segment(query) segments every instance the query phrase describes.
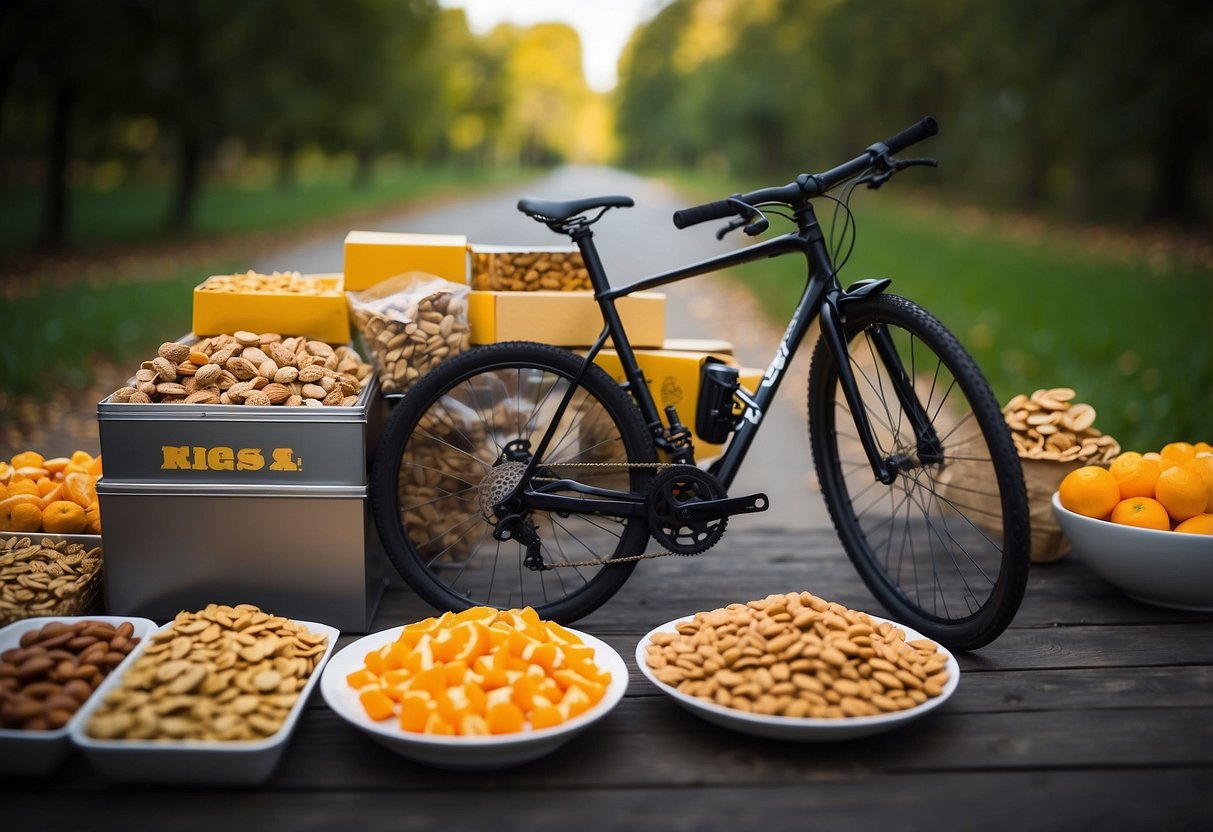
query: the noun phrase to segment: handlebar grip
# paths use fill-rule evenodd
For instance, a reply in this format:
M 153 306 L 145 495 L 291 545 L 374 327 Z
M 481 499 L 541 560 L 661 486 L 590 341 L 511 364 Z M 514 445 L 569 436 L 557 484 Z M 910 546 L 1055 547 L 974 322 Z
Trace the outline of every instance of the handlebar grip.
M 928 116 L 911 126 L 903 130 L 884 142 L 889 153 L 896 153 L 907 147 L 938 133 L 938 123 L 934 118 Z
M 673 215 L 673 222 L 676 228 L 681 229 L 710 220 L 728 217 L 736 215 L 738 211 L 736 204 L 726 200 L 722 200 L 675 211 Z

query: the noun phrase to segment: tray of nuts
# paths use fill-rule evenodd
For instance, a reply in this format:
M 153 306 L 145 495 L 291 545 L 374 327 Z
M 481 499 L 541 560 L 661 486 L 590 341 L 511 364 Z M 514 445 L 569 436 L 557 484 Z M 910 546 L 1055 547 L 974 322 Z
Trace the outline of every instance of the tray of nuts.
M 753 736 L 800 741 L 836 741 L 880 733 L 918 719 L 946 702 L 959 683 L 959 667 L 951 652 L 907 627 L 802 592 L 777 595 L 680 618 L 657 627 L 641 638 L 636 650 L 636 664 L 649 681 L 685 709 L 714 724 Z
M 100 535 L 54 535 L 5 533 L 0 530 L 0 626 L 31 617 L 76 616 L 100 611 L 103 566 Z
M 493 246 L 474 244 L 469 246 L 471 261 L 472 288 L 478 290 L 517 291 L 555 290 L 563 291 L 592 289 L 590 279 L 581 254 L 575 246 Z
M 154 621 L 133 617 L 89 616 L 85 617 L 42 617 L 26 619 L 0 629 L 0 773 L 37 775 L 50 773 L 71 753 L 70 727 L 82 716 L 81 706 L 89 701 L 100 683 L 109 675 L 128 664 L 133 648 L 156 628 Z
M 234 606 L 212 604 L 197 612 L 184 612 L 144 640 L 127 669 L 108 678 L 70 732 L 72 740 L 95 769 L 108 779 L 120 782 L 153 782 L 198 785 L 249 785 L 268 779 L 277 765 L 306 702 L 336 644 L 340 631 L 326 625 L 274 616 L 246 603 Z

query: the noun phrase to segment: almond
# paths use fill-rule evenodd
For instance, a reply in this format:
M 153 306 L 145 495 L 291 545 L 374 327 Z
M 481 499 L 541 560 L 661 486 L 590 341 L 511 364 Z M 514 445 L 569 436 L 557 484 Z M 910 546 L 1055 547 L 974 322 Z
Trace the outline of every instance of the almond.
M 190 356 L 190 347 L 184 344 L 173 342 L 166 342 L 161 344 L 158 350 L 158 355 L 176 364 L 186 361 Z
M 292 395 L 290 389 L 283 384 L 277 383 L 270 383 L 259 392 L 266 396 L 270 404 L 277 405 L 285 403 Z
M 151 361 L 152 368 L 159 373 L 163 381 L 175 381 L 177 377 L 177 367 L 176 363 L 159 356 Z
M 199 367 L 194 376 L 197 383 L 204 386 L 218 382 L 223 369 L 217 364 L 209 363 Z
M 315 384 L 303 384 L 302 394 L 305 398 L 323 400 L 328 394 L 323 388 Z
M 300 368 L 298 378 L 301 382 L 306 383 L 316 382 L 327 376 L 323 367 L 313 364 Z
M 273 377 L 273 381 L 278 383 L 287 384 L 296 380 L 299 374 L 299 370 L 293 366 L 281 366 L 275 373 Z
M 248 393 L 244 400 L 244 404 L 250 406 L 268 406 L 272 404 L 270 398 L 262 391 L 255 390 Z
M 229 359 L 224 366 L 230 372 L 238 379 L 243 380 L 248 380 L 253 378 L 258 375 L 256 366 L 242 357 L 237 356 Z

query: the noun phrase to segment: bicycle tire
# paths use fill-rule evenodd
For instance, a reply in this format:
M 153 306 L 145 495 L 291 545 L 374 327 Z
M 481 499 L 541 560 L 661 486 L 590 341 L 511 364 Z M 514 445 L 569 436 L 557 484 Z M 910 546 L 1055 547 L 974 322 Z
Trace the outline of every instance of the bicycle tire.
M 858 438 L 841 389 L 834 355 L 824 338 L 818 340 L 810 365 L 808 407 L 811 448 L 825 502 L 844 548 L 868 588 L 894 618 L 954 650 L 973 650 L 995 640 L 1011 622 L 1023 598 L 1029 567 L 1029 526 L 1027 500 L 1020 463 L 995 397 L 974 361 L 942 323 L 915 303 L 894 295 L 880 295 L 848 303 L 844 313 L 849 359 L 882 455 L 913 451 L 914 458 L 888 487 L 876 480 Z M 870 339 L 875 326 L 888 329 L 943 447 L 942 463 L 922 462 L 904 411 Z
M 631 575 L 636 562 L 594 567 L 562 567 L 536 572 L 522 566 L 524 546 L 516 540 L 496 541 L 479 499 L 480 491 L 495 488 L 485 476 L 502 458 L 506 443 L 525 438 L 536 449 L 556 406 L 585 361 L 581 356 L 552 346 L 528 342 L 512 342 L 480 347 L 444 362 L 421 378 L 404 396 L 387 423 L 372 465 L 371 494 L 374 519 L 389 559 L 409 586 L 435 608 L 458 610 L 481 604 L 505 609 L 530 605 L 543 617 L 566 623 L 587 615 L 611 597 Z M 542 464 L 554 466 L 568 462 L 656 463 L 655 445 L 633 400 L 600 366 L 590 364 L 573 396 Z M 545 563 L 567 563 L 640 554 L 649 538 L 645 517 L 619 518 L 588 515 L 559 516 L 537 511 L 531 514 L 539 533 Z M 651 468 L 556 470 L 583 483 L 622 490 L 645 491 L 654 474 Z

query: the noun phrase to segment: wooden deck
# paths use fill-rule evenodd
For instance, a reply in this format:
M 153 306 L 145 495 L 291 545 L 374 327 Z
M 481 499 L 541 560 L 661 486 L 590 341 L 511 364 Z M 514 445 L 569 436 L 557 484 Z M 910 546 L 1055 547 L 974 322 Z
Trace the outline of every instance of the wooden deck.
M 832 744 L 793 744 L 747 738 L 704 723 L 673 705 L 635 671 L 631 655 L 640 636 L 655 625 L 690 612 L 796 588 L 880 614 L 828 529 L 801 534 L 746 529 L 740 520 L 716 549 L 698 558 L 668 558 L 642 564 L 619 596 L 577 626 L 610 642 L 633 668 L 627 696 L 611 715 L 554 754 L 524 767 L 480 774 L 449 773 L 413 764 L 379 747 L 341 721 L 316 693 L 271 781 L 246 791 L 110 786 L 75 755 L 54 778 L 12 779 L 0 786 L 5 829 L 215 829 L 218 822 L 238 823 L 240 829 L 404 829 L 585 830 L 826 829 L 997 829 L 1168 830 L 1213 829 L 1213 615 L 1165 610 L 1127 600 L 1073 557 L 1033 570 L 1026 598 L 1014 626 L 990 647 L 958 658 L 963 672 L 957 692 L 942 708 L 916 723 L 877 737 Z M 431 613 L 405 590 L 391 590 L 384 599 L 374 629 L 384 629 Z

